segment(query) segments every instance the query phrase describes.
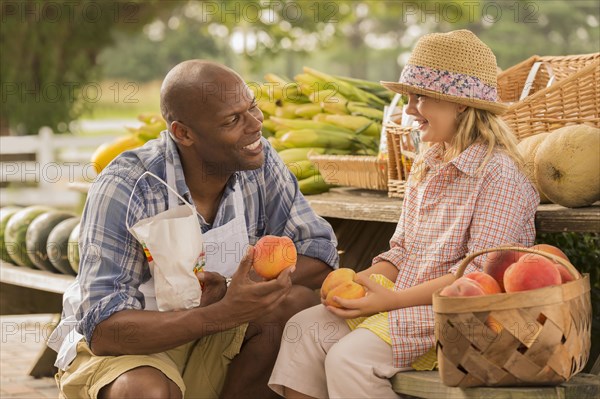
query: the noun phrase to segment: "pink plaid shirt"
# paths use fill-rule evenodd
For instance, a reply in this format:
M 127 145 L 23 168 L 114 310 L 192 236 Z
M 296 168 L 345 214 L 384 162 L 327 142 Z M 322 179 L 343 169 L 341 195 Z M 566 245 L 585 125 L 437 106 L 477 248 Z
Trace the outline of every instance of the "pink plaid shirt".
M 468 253 L 509 243 L 518 243 L 528 246 L 533 245 L 535 235 L 534 218 L 540 196 L 527 178 L 507 155 L 497 150 L 477 176 L 475 173 L 485 157 L 487 148 L 481 144 L 473 144 L 450 162 L 442 163 L 442 144 L 435 144 L 424 155 L 424 162 L 431 168 L 421 184 L 410 183 L 406 189 L 401 217 L 390 243 L 390 250 L 376 257 L 372 262 L 389 261 L 399 269 L 395 290 L 405 289 L 456 271 L 460 262 Z M 431 305 L 399 309 L 389 312 L 395 367 L 409 367 L 412 362 L 434 345 L 434 319 Z M 481 269 L 486 256 L 480 256 L 466 268 L 465 274 Z

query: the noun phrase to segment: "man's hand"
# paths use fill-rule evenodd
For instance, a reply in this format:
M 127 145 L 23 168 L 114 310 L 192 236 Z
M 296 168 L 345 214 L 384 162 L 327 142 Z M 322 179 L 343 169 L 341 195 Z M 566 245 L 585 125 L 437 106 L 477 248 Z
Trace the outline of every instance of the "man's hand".
M 251 274 L 251 270 L 254 256 L 254 247 L 250 247 L 247 253 L 242 260 L 237 270 L 233 275 L 230 285 L 223 299 L 219 304 L 227 307 L 226 313 L 230 315 L 230 320 L 237 320 L 242 323 L 253 320 L 274 310 L 285 298 L 292 288 L 291 273 L 295 270 L 295 266 L 284 269 L 277 278 L 269 281 L 253 281 Z
M 227 291 L 226 278 L 219 274 L 219 273 L 207 271 L 198 271 L 196 275 L 202 287 L 201 303 L 200 304 L 201 307 L 207 306 L 219 301 L 224 297 Z

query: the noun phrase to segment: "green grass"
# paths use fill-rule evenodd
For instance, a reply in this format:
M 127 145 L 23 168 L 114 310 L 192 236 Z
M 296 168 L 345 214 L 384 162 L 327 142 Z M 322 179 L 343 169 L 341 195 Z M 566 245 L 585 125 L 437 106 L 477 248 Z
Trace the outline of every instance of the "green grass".
M 80 117 L 82 119 L 91 119 L 95 120 L 108 119 L 135 119 L 140 113 L 154 112 L 158 113 L 160 109 L 160 81 L 156 81 L 145 83 L 122 81 L 105 81 L 100 83 L 101 93 L 97 102 L 89 104 L 87 108 Z

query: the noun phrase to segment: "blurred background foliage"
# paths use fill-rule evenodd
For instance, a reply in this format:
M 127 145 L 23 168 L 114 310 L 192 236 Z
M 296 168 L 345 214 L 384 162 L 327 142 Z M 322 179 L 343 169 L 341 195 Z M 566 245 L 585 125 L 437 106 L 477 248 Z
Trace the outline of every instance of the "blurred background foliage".
M 378 81 L 397 79 L 415 41 L 425 33 L 465 28 L 472 30 L 495 51 L 500 67 L 506 68 L 533 55 L 562 55 L 596 52 L 600 50 L 600 11 L 597 0 L 491 1 L 449 0 L 393 1 L 238 1 L 227 0 L 217 1 L 95 1 L 89 0 L 44 2 L 40 0 L 2 1 L 0 34 L 2 95 L 0 127 L 10 127 L 19 134 L 35 134 L 40 126 L 46 125 L 58 131 L 67 130 L 68 122 L 80 117 L 110 116 L 116 102 L 123 104 L 125 88 L 113 86 L 105 82 L 132 82 L 135 86 L 135 98 L 140 106 L 146 106 L 145 83 L 159 81 L 172 66 L 185 59 L 207 58 L 222 62 L 237 70 L 248 80 L 262 80 L 263 73 L 270 72 L 292 77 L 306 65 L 331 73 Z M 126 104 L 132 118 L 139 108 Z M 99 100 L 97 93 L 101 84 L 105 88 Z M 147 105 L 154 108 L 158 105 L 155 99 Z M 157 92 L 154 84 L 149 93 Z

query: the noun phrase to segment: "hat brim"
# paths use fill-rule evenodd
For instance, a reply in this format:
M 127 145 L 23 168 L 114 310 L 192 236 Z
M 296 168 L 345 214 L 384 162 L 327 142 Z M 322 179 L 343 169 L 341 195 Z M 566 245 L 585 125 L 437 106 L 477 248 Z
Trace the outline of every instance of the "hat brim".
M 403 83 L 380 81 L 380 84 L 390 90 L 402 94 L 420 94 L 442 100 L 469 106 L 474 108 L 486 110 L 498 115 L 501 115 L 505 113 L 509 107 L 507 104 L 470 98 L 461 97 L 444 94 L 434 91 L 417 87 Z

